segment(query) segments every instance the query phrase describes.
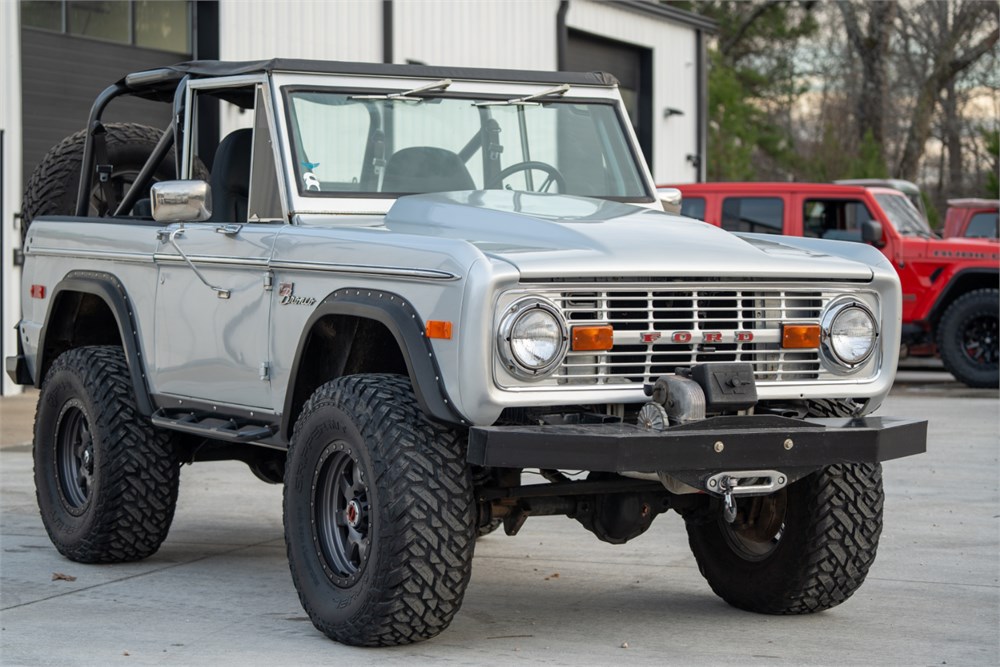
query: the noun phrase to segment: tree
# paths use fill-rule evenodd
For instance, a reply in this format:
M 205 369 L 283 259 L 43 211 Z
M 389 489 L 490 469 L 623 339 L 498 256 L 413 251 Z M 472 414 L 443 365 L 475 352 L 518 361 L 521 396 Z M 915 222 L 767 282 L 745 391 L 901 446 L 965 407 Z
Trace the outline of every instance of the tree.
M 992 50 L 1000 37 L 997 16 L 1000 6 L 996 1 L 967 0 L 963 2 L 923 2 L 915 11 L 901 13 L 901 28 L 904 38 L 905 56 L 921 49 L 927 56 L 927 64 L 917 85 L 912 119 L 904 141 L 902 153 L 893 171 L 897 177 L 916 180 L 921 159 L 931 132 L 932 120 L 939 100 L 959 76 Z
M 856 102 L 857 135 L 862 145 L 875 152 L 875 160 L 884 166 L 885 122 L 885 101 L 887 97 L 889 79 L 888 70 L 891 38 L 893 34 L 898 5 L 893 1 L 866 3 L 869 13 L 866 31 L 862 28 L 857 5 L 850 0 L 839 0 L 838 5 L 842 15 L 848 39 L 862 64 L 862 81 L 861 92 Z M 865 161 L 872 160 L 870 154 Z

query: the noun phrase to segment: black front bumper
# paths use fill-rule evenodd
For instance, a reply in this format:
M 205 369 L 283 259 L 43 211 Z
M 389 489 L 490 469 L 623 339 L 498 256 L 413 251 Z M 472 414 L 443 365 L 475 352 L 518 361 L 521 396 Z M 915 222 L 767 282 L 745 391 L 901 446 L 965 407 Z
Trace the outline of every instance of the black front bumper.
M 473 427 L 470 431 L 468 461 L 474 465 L 495 467 L 604 471 L 608 472 L 647 471 L 679 472 L 686 471 L 776 469 L 816 469 L 838 463 L 874 463 L 926 452 L 927 422 L 886 417 L 794 419 L 765 415 L 715 417 L 659 431 L 628 424 L 511 426 Z

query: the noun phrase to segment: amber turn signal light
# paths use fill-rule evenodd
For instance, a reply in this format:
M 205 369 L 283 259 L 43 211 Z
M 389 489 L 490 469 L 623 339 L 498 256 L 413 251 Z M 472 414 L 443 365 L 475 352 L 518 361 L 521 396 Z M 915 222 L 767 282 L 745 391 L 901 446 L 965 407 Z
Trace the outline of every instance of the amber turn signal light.
M 805 325 L 789 325 L 787 324 L 782 326 L 782 347 L 786 349 L 814 349 L 820 347 L 820 326 L 815 324 Z
M 574 351 L 599 351 L 610 350 L 613 346 L 613 327 L 610 325 L 600 325 L 598 326 L 576 326 L 572 328 L 572 334 L 571 349 Z
M 431 320 L 427 322 L 426 329 L 426 337 L 434 339 L 452 339 L 452 323 L 449 321 L 437 321 Z

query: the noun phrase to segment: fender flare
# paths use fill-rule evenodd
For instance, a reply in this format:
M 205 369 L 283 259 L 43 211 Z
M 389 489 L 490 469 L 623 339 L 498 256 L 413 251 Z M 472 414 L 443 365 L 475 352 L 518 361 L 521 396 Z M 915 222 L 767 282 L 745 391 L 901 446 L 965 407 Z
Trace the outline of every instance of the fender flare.
M 995 268 L 979 267 L 963 269 L 954 274 L 935 300 L 931 308 L 928 312 L 927 319 L 928 322 L 936 322 L 944 313 L 947 308 L 957 297 L 954 296 L 956 286 L 961 279 L 971 275 L 984 276 L 991 276 L 1000 279 L 1000 270 Z
M 294 398 L 294 390 L 303 361 L 302 356 L 314 326 L 321 318 L 331 315 L 346 315 L 377 321 L 386 327 L 396 340 L 406 364 L 408 373 L 415 396 L 425 414 L 441 422 L 468 425 L 470 421 L 457 410 L 447 391 L 430 340 L 426 337 L 424 323 L 407 299 L 395 293 L 367 288 L 344 288 L 331 293 L 320 302 L 305 324 L 297 346 L 284 403 L 280 433 L 286 441 L 290 441 L 293 425 L 290 421 Z
M 35 386 L 40 388 L 44 375 L 42 369 L 46 368 L 45 354 L 47 333 L 53 312 L 60 300 L 60 294 L 68 292 L 89 294 L 100 298 L 108 307 L 115 318 L 123 348 L 125 352 L 138 409 L 142 415 L 147 417 L 153 415 L 153 404 L 145 377 L 142 354 L 135 325 L 134 311 L 124 287 L 117 277 L 109 273 L 90 271 L 74 271 L 67 274 L 52 291 L 44 324 L 40 331 L 37 352 Z

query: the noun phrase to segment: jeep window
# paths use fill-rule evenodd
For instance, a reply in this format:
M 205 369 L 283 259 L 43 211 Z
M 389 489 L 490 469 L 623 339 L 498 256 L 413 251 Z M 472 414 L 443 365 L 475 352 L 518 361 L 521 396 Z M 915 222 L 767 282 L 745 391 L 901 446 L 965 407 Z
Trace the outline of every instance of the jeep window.
M 804 202 L 803 219 L 803 235 L 807 237 L 854 241 L 862 241 L 860 224 L 873 218 L 863 202 L 856 200 L 819 200 L 811 199 Z
M 996 238 L 1000 237 L 1000 226 L 998 226 L 998 212 L 995 211 L 991 212 L 981 212 L 974 215 L 971 219 L 965 232 L 964 236 L 970 238 Z
M 779 198 L 747 197 L 730 197 L 723 200 L 722 213 L 722 228 L 728 231 L 773 234 L 783 234 L 783 200 Z
M 700 197 L 682 198 L 681 207 L 681 215 L 701 220 L 705 219 L 706 200 Z
M 889 221 L 901 235 L 910 235 L 921 236 L 929 238 L 933 236 L 927 223 L 921 216 L 910 200 L 904 194 L 876 193 L 875 198 L 885 213 Z
M 556 99 L 535 104 L 476 106 L 471 98 L 428 96 L 418 101 L 371 99 L 345 93 L 292 90 L 286 96 L 297 181 L 301 193 L 306 196 L 369 196 L 392 197 L 405 194 L 462 190 L 495 189 L 556 192 L 633 201 L 649 201 L 649 195 L 613 104 Z

